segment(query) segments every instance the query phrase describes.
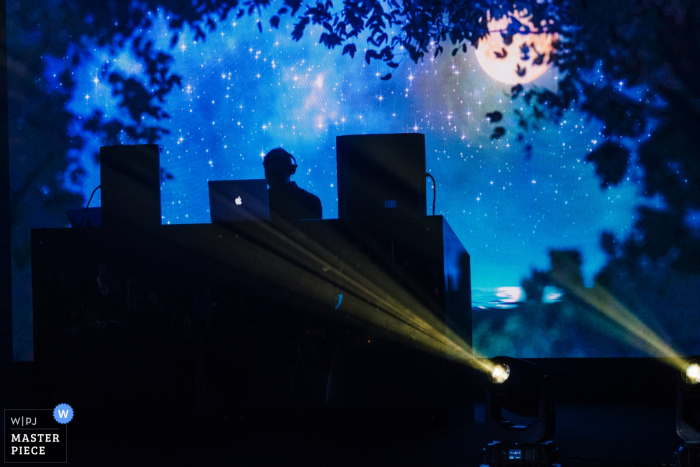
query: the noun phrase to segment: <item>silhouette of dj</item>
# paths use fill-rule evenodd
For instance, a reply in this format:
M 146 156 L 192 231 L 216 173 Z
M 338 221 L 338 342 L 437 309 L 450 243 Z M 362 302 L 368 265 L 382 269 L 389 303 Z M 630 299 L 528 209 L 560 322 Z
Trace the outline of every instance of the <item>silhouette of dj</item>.
M 289 178 L 296 172 L 297 166 L 296 161 L 293 156 L 283 149 L 277 148 L 270 151 L 264 156 L 263 163 L 265 174 L 265 178 L 269 187 L 268 192 L 270 216 L 271 221 L 279 220 L 322 219 L 322 205 L 318 197 L 299 187 Z

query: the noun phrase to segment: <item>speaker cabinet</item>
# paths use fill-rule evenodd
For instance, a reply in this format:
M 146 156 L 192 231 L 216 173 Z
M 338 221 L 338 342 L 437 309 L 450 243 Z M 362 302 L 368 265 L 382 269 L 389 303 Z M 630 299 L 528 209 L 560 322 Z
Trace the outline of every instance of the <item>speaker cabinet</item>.
M 338 186 L 339 218 L 360 221 L 366 219 L 413 217 L 426 217 L 426 186 L 425 137 L 421 133 L 402 134 L 348 135 L 336 137 Z
M 161 225 L 159 148 L 154 143 L 145 145 L 128 145 L 106 146 L 100 148 L 101 191 L 102 207 L 102 227 L 133 228 L 152 228 Z

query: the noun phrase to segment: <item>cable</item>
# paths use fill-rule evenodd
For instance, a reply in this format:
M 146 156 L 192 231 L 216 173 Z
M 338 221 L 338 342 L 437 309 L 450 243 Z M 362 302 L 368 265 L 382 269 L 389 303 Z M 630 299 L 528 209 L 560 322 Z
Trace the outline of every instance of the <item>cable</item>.
M 98 185 L 93 191 L 90 196 L 85 209 L 85 213 L 87 213 L 87 210 L 94 195 L 97 190 L 101 188 L 101 185 Z
M 82 221 L 86 218 L 88 209 L 91 201 L 93 197 L 97 190 L 101 188 L 101 185 L 98 185 L 92 192 L 90 196 L 86 206 L 84 210 L 83 216 L 80 222 L 79 227 L 82 226 Z M 92 227 L 89 218 L 88 217 L 88 226 Z
M 582 456 L 570 456 L 561 455 L 557 456 L 561 459 L 582 460 L 593 462 L 600 462 L 633 466 L 642 466 L 659 467 L 676 466 L 676 463 L 644 463 L 627 461 L 607 460 L 588 457 Z
M 434 178 L 430 173 L 426 173 L 426 177 L 430 177 L 433 183 L 433 195 L 432 212 L 433 217 L 435 214 L 436 191 L 436 183 Z

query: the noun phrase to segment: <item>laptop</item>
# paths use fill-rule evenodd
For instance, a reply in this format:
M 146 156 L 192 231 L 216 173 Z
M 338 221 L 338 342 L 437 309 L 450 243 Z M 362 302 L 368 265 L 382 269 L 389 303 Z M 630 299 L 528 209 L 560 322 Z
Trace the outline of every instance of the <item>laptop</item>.
M 208 181 L 211 222 L 231 222 L 247 220 L 269 220 L 269 205 L 266 179 L 254 179 L 250 180 Z
M 75 228 L 78 227 L 101 227 L 101 207 L 92 207 L 86 209 L 84 208 L 68 209 L 67 213 L 71 227 Z

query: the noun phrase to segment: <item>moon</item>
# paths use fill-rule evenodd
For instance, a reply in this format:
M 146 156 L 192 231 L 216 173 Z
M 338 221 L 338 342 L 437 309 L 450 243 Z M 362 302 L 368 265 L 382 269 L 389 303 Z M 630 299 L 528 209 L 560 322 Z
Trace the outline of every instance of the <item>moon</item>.
M 506 45 L 500 31 L 505 31 L 515 15 L 520 22 L 528 26 L 532 32 L 537 30 L 531 21 L 531 17 L 524 13 L 516 12 L 497 20 L 491 18 L 488 22 L 489 34 L 480 40 L 478 46 L 475 51 L 478 62 L 486 73 L 497 81 L 508 84 L 522 84 L 530 82 L 542 75 L 549 67 L 549 57 L 553 49 L 552 44 L 557 38 L 556 34 L 541 33 L 515 34 L 511 44 Z

